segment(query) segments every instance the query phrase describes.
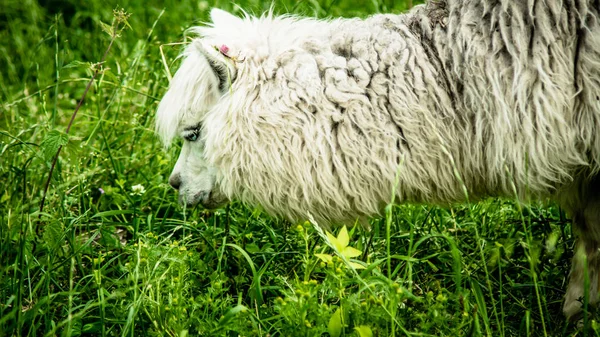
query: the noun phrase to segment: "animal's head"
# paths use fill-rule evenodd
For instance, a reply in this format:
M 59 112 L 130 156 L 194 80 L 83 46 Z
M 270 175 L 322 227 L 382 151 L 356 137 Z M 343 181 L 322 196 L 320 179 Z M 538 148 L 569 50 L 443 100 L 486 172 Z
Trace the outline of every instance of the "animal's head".
M 167 147 L 177 138 L 182 138 L 182 146 L 180 154 L 169 180 L 170 185 L 179 191 L 179 202 L 188 206 L 200 204 L 208 208 L 216 208 L 228 200 L 220 191 L 216 180 L 218 169 L 207 162 L 205 154 L 205 139 L 203 123 L 206 116 L 230 89 L 236 78 L 236 57 L 224 42 L 217 42 L 218 37 L 211 38 L 212 26 L 204 28 L 197 28 L 196 33 L 209 35 L 204 38 L 196 38 L 188 45 L 182 54 L 183 62 L 171 81 L 169 89 L 159 104 L 156 125 L 157 132 Z M 242 20 L 220 10 L 213 10 L 211 16 L 214 26 L 218 24 L 235 30 Z
M 237 18 L 222 11 L 212 10 L 212 25 L 194 29 L 198 36 L 184 51 L 182 64 L 170 83 L 170 87 L 159 106 L 157 120 L 157 131 L 167 145 L 176 137 L 184 139 L 181 152 L 170 179 L 171 186 L 179 190 L 180 201 L 191 207 L 199 203 L 211 209 L 231 198 L 253 205 L 260 205 L 271 214 L 299 220 L 310 214 L 316 219 L 350 219 L 377 211 L 379 196 L 373 196 L 375 184 L 366 185 L 369 190 L 350 184 L 376 178 L 370 170 L 364 170 L 364 160 L 354 159 L 371 150 L 369 142 L 356 143 L 359 148 L 350 148 L 344 158 L 338 144 L 346 139 L 359 139 L 368 133 L 357 129 L 351 119 L 342 125 L 345 111 L 360 113 L 367 109 L 345 102 L 355 96 L 344 94 L 337 88 L 339 77 L 347 74 L 344 57 L 332 53 L 329 38 L 339 23 L 282 16 L 271 16 Z M 342 187 L 339 175 L 347 176 Z M 345 39 L 337 44 L 347 46 Z M 362 66 L 358 61 L 352 67 Z M 332 90 L 324 90 L 328 84 Z
M 271 12 L 264 16 L 240 18 L 215 8 L 211 13 L 212 24 L 191 29 L 197 36 L 186 48 L 182 55 L 182 64 L 172 79 L 168 90 L 158 107 L 157 118 L 157 132 L 167 147 L 176 138 L 181 138 L 183 142 L 179 158 L 169 179 L 170 184 L 179 191 L 180 202 L 192 206 L 199 204 L 209 208 L 217 207 L 231 197 L 270 206 L 256 195 L 266 196 L 262 181 L 257 187 L 257 180 L 266 178 L 267 171 L 281 162 L 280 158 L 268 158 L 281 155 L 273 149 L 266 149 L 275 130 L 283 125 L 268 125 L 270 118 L 280 116 L 279 111 L 273 112 L 273 102 L 282 98 L 281 85 L 274 77 L 293 76 L 298 82 L 305 76 L 314 77 L 318 75 L 316 68 L 309 71 L 303 71 L 303 59 L 290 58 L 290 51 L 296 45 L 295 41 L 302 38 L 307 30 L 325 34 L 324 30 L 311 27 L 322 23 L 314 21 L 304 21 L 289 17 L 274 17 Z M 309 84 L 309 90 L 318 90 L 317 86 Z M 270 130 L 263 129 L 260 125 L 266 125 Z M 299 21 L 306 26 L 297 27 Z M 314 62 L 308 66 L 315 67 Z
M 265 62 L 272 52 L 277 52 L 278 47 L 269 45 L 274 37 L 285 40 L 287 32 L 276 27 L 283 22 L 273 17 L 271 13 L 261 17 L 250 17 L 240 18 L 218 9 L 212 9 L 211 14 L 212 24 L 189 29 L 196 36 L 186 48 L 181 56 L 183 60 L 158 108 L 156 130 L 167 148 L 176 138 L 181 138 L 183 142 L 179 158 L 169 179 L 169 183 L 178 190 L 180 203 L 190 206 L 200 204 L 208 208 L 215 208 L 227 201 L 219 183 L 220 168 L 218 164 L 219 159 L 213 154 L 223 150 L 225 140 L 234 141 L 231 136 L 223 134 L 222 126 L 231 126 L 240 116 L 234 114 L 247 109 L 247 105 L 252 104 L 254 92 L 260 79 L 265 80 L 263 70 L 259 65 Z M 286 43 L 277 43 L 285 49 Z M 228 164 L 232 164 L 230 160 L 225 160 Z

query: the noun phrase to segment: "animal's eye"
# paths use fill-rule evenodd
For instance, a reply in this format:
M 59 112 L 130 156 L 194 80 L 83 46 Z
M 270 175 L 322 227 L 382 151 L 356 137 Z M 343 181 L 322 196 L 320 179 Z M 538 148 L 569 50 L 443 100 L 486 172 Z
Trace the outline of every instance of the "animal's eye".
M 184 139 L 188 141 L 193 142 L 197 140 L 199 136 L 199 129 L 196 128 L 196 129 L 191 130 L 183 136 Z

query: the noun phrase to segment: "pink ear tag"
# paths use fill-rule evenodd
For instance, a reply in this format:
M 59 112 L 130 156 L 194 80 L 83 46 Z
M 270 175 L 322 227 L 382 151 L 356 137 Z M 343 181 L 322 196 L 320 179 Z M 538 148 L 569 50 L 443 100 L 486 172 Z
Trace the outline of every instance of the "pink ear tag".
M 228 56 L 229 48 L 229 47 L 223 44 L 219 49 L 219 52 L 225 56 Z

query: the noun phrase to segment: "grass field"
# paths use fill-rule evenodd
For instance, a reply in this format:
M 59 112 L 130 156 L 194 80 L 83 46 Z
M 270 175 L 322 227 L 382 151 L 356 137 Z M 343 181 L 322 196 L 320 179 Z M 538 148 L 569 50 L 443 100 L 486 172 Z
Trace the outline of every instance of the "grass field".
M 566 323 L 560 311 L 574 242 L 571 226 L 558 207 L 546 203 L 520 204 L 513 200 L 492 199 L 446 208 L 418 205 L 389 206 L 383 219 L 371 219 L 371 232 L 360 228 L 338 230 L 327 241 L 310 223 L 287 223 L 236 203 L 218 211 L 184 210 L 176 204 L 176 194 L 166 182 L 177 156 L 178 145 L 166 152 L 153 133 L 155 109 L 168 84 L 168 73 L 175 72 L 185 29 L 206 19 L 211 6 L 237 11 L 230 1 L 153 0 L 149 1 L 3 0 L 0 11 L 0 255 L 0 336 L 481 336 L 592 336 L 600 333 L 594 313 L 580 325 Z M 379 12 L 399 13 L 413 5 L 406 0 L 275 1 L 275 11 L 319 17 L 340 16 L 365 16 Z M 270 8 L 271 2 L 249 1 L 236 2 L 247 11 L 260 13 Z M 114 8 L 122 8 L 130 14 L 126 28 L 115 32 Z M 91 77 L 96 76 L 67 136 L 66 129 Z M 42 212 L 40 205 L 56 152 L 62 144 Z M 362 268 L 352 269 L 346 263 L 349 257 Z M 330 245 L 347 254 L 337 254 Z

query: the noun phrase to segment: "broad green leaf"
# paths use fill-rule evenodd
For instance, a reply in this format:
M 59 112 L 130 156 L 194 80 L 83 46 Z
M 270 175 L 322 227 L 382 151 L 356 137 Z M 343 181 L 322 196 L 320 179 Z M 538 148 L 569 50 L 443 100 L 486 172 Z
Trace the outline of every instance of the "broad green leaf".
M 342 311 L 340 307 L 339 306 L 335 312 L 334 312 L 329 321 L 327 330 L 330 336 L 333 337 L 339 337 L 341 334 L 343 328 L 342 315 Z
M 341 250 L 340 248 L 340 253 L 343 249 L 343 248 L 347 247 L 349 243 L 349 237 L 348 232 L 346 226 L 343 226 L 339 233 L 337 238 L 339 243 L 342 248 Z
M 256 253 L 260 252 L 260 249 L 258 245 L 254 243 L 250 243 L 246 245 L 245 248 L 248 253 Z
M 330 264 L 328 263 L 332 263 L 332 256 L 328 254 L 315 254 L 316 257 L 320 259 L 324 262 Z
M 356 257 L 361 255 L 362 253 L 361 251 L 355 248 L 351 247 L 345 247 L 340 253 L 347 258 L 351 258 Z
M 350 265 L 355 269 L 365 269 L 366 267 L 358 263 L 353 262 L 349 262 Z
M 69 138 L 67 134 L 56 130 L 51 130 L 45 137 L 42 142 L 40 147 L 43 156 L 46 161 L 50 161 L 56 154 L 59 148 L 64 145 L 68 143 Z
M 356 327 L 353 329 L 358 333 L 359 337 L 372 337 L 373 335 L 372 331 L 370 328 L 370 327 L 363 325 Z
M 326 234 L 329 240 L 336 250 L 340 251 L 343 250 L 344 246 L 343 247 L 335 236 L 334 236 L 329 232 L 326 233 Z

